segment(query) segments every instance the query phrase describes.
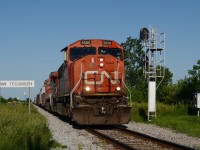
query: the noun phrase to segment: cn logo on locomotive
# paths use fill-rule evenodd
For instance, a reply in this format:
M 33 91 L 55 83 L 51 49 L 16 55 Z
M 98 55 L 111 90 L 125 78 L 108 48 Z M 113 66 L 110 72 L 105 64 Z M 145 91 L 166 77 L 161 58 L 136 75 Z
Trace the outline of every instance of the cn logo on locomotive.
M 111 78 L 109 74 L 105 71 L 103 71 L 99 74 L 98 73 L 98 71 L 86 71 L 85 74 L 85 83 L 88 84 L 92 84 L 90 85 L 95 84 L 95 81 L 88 81 L 87 78 L 88 80 L 88 75 L 92 75 L 96 74 L 99 75 L 100 75 L 100 81 L 96 81 L 96 84 L 103 84 L 104 80 L 104 74 L 109 80 Z M 114 75 L 114 80 L 111 79 L 111 84 L 116 84 L 118 79 L 118 73 L 119 72 L 116 71 L 112 72 Z

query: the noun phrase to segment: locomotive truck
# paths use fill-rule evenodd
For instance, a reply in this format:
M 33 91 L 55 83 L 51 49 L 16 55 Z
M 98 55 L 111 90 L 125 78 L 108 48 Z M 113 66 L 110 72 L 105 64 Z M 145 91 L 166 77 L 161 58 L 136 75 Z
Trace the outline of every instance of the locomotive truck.
M 79 124 L 84 125 L 100 125 L 121 124 L 125 124 L 129 122 L 131 117 L 131 108 L 129 104 L 129 100 L 126 92 L 124 64 L 124 51 L 122 46 L 116 42 L 112 40 L 92 39 L 87 39 L 85 40 L 79 40 L 73 43 L 61 50 L 61 52 L 64 52 L 64 61 L 57 71 L 51 72 L 48 79 L 44 81 L 45 93 L 45 108 L 53 112 L 56 112 L 62 115 L 70 117 L 73 121 Z

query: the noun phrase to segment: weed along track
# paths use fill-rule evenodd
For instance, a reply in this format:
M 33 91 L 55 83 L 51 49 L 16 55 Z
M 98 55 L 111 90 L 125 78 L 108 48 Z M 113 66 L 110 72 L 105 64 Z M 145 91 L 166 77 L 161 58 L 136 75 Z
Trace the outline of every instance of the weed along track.
M 147 135 L 136 132 L 122 127 L 116 126 L 115 126 L 108 129 L 96 129 L 87 127 L 86 130 L 91 133 L 106 141 L 106 143 L 110 143 L 113 144 L 112 150 L 113 149 L 122 149 L 133 150 L 137 149 L 146 150 L 162 150 L 160 149 L 169 150 L 194 150 L 194 149 L 189 147 L 174 143 L 166 141 L 151 137 Z

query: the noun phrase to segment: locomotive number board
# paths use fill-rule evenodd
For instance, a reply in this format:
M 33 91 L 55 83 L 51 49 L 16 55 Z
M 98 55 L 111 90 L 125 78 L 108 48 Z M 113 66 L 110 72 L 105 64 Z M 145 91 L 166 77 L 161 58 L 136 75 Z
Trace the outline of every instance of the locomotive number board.
M 91 43 L 91 40 L 81 40 L 81 45 L 91 45 L 92 41 Z M 112 45 L 112 41 L 104 40 L 102 41 L 102 45 Z
M 104 40 L 102 43 L 104 45 L 112 45 L 112 41 L 108 41 Z
M 81 45 L 90 45 L 91 44 L 91 40 L 82 40 L 81 43 Z

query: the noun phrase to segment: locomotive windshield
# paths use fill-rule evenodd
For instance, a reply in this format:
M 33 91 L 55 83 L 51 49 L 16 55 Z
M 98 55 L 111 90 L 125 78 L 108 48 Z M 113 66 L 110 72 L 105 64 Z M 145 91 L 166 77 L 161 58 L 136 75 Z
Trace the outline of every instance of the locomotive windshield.
M 118 48 L 99 48 L 98 53 L 104 55 L 111 55 L 117 58 L 117 59 L 122 60 L 122 50 Z
M 83 47 L 79 48 L 71 48 L 70 53 L 70 60 L 73 61 L 73 60 L 81 58 L 87 55 L 95 55 L 96 53 L 96 49 L 93 47 Z

